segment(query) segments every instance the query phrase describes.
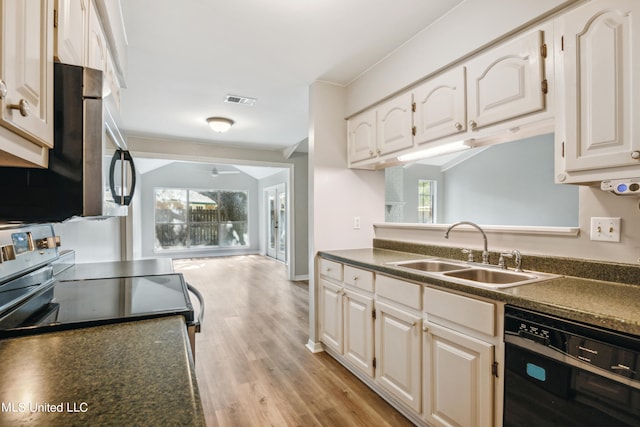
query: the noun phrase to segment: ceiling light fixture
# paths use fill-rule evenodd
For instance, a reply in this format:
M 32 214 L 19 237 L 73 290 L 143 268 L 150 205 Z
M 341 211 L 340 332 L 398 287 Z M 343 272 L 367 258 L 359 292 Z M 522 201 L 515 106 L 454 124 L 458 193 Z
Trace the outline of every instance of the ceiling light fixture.
M 214 132 L 222 133 L 228 131 L 234 123 L 234 121 L 230 119 L 222 117 L 210 117 L 206 119 L 206 120 L 209 125 Z

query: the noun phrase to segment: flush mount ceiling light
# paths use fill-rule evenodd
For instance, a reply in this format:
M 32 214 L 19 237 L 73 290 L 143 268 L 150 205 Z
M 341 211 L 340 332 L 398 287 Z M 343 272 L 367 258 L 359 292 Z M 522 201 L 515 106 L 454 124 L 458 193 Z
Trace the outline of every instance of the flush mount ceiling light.
M 222 117 L 212 117 L 205 119 L 213 131 L 221 133 L 228 131 L 234 123 L 234 121 L 230 119 Z

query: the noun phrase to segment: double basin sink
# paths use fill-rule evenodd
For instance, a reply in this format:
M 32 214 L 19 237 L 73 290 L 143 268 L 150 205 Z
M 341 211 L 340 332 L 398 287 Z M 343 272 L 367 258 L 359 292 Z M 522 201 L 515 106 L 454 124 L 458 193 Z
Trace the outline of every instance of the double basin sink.
M 447 280 L 452 282 L 494 289 L 517 286 L 555 278 L 560 276 L 554 274 L 535 272 L 524 272 L 508 271 L 495 266 L 433 258 L 435 259 L 425 259 L 406 261 L 390 262 L 388 264 L 401 269 L 438 278 L 442 280 Z

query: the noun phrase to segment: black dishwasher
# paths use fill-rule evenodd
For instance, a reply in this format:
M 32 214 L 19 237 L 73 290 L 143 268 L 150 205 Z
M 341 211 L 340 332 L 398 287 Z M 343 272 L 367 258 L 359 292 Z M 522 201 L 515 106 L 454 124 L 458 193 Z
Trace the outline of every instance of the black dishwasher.
M 505 382 L 504 427 L 574 426 L 589 427 L 640 426 L 640 338 L 528 310 L 507 306 L 505 310 Z

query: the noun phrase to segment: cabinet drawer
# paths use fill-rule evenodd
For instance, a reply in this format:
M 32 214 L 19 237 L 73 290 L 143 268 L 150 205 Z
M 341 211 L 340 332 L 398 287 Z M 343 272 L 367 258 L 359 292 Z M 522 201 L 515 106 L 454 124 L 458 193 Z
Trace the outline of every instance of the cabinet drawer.
M 412 308 L 419 310 L 421 309 L 421 285 L 411 283 L 381 275 L 377 275 L 375 283 L 376 293 L 377 295 L 382 296 L 388 299 L 405 305 Z
M 343 265 L 340 263 L 320 258 L 318 263 L 319 267 L 319 271 L 321 275 L 325 276 L 338 281 L 342 281 L 343 277 Z
M 430 288 L 425 288 L 424 301 L 425 311 L 429 314 L 491 336 L 495 336 L 496 332 L 496 309 L 494 304 L 459 295 Z
M 374 288 L 373 277 L 373 272 L 349 266 L 344 266 L 344 283 L 351 286 L 364 290 L 371 292 L 373 292 Z

